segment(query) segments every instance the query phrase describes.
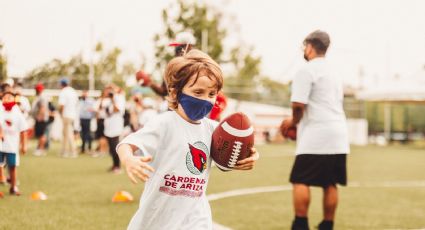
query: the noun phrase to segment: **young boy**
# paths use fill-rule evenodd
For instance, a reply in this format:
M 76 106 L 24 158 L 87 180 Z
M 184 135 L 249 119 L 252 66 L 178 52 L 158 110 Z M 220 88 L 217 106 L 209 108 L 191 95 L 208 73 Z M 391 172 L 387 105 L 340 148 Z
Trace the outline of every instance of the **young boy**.
M 0 151 L 0 165 L 8 164 L 10 179 L 10 184 L 11 186 L 9 191 L 11 195 L 21 195 L 16 185 L 17 177 L 17 172 L 16 167 L 19 166 L 19 149 L 23 155 L 25 154 L 27 149 L 26 142 L 26 135 L 27 125 L 24 116 L 15 102 L 15 98 L 13 93 L 9 92 L 4 92 L 2 97 L 3 115 L 0 121 L 0 126 L 2 127 L 3 135 L 2 149 Z M 1 178 L 5 175 L 0 175 Z
M 218 123 L 205 117 L 213 107 L 218 91 L 222 88 L 223 82 L 221 67 L 207 55 L 198 50 L 192 50 L 183 56 L 172 59 L 166 69 L 164 77 L 169 91 L 169 106 L 173 111 L 165 112 L 150 120 L 142 129 L 126 137 L 117 147 L 119 156 L 125 167 L 129 178 L 136 184 L 138 179 L 146 182 L 145 188 L 141 198 L 139 208 L 129 224 L 128 229 L 212 229 L 212 220 L 210 207 L 205 194 L 211 165 L 210 146 L 213 131 Z M 253 147 L 250 157 L 238 162 L 236 169 L 245 170 L 252 169 L 259 155 Z M 141 152 L 144 156 L 135 156 L 134 152 Z

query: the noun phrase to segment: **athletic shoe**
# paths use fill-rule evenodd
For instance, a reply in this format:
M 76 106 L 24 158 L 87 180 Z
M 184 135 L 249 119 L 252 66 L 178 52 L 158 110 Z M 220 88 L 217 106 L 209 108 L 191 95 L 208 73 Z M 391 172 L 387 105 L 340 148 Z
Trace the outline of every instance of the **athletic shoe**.
M 21 194 L 21 193 L 16 186 L 11 188 L 10 189 L 9 191 L 10 195 L 20 196 Z

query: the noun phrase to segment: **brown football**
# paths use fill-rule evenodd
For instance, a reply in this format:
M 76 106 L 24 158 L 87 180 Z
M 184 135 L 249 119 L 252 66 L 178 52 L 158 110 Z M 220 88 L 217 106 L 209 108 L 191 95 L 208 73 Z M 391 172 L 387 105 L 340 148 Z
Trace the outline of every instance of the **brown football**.
M 224 171 L 231 171 L 237 162 L 250 156 L 251 150 L 254 144 L 254 130 L 249 119 L 245 114 L 239 112 L 231 115 L 222 120 L 221 122 L 214 131 L 212 136 L 211 155 L 218 168 Z

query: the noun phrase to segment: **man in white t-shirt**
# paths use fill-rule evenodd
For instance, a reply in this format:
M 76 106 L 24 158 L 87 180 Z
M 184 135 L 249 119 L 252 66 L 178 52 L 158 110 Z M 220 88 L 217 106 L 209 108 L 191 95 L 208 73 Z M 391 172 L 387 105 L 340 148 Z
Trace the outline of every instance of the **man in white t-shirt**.
M 282 122 L 281 131 L 284 136 L 288 135 L 288 130 L 297 127 L 297 138 L 296 157 L 289 181 L 293 184 L 293 200 L 295 212 L 295 218 L 292 224 L 292 229 L 302 230 L 309 229 L 307 216 L 310 200 L 310 193 L 309 186 L 315 186 L 322 187 L 324 192 L 323 205 L 324 214 L 323 221 L 318 225 L 319 230 L 333 229 L 333 225 L 338 199 L 337 184 L 346 185 L 347 181 L 346 174 L 346 156 L 349 152 L 348 134 L 345 114 L 343 108 L 343 89 L 341 80 L 333 74 L 325 58 L 326 51 L 330 43 L 330 39 L 327 33 L 317 30 L 308 35 L 304 42 L 304 58 L 309 62 L 298 71 L 292 82 L 292 93 L 291 97 L 293 117 Z
M 62 117 L 63 125 L 63 136 L 62 151 L 61 153 L 63 157 L 70 157 L 74 158 L 77 157 L 76 146 L 74 139 L 74 121 L 75 123 L 78 116 L 78 97 L 77 92 L 69 85 L 69 81 L 67 78 L 63 78 L 59 81 L 62 88 L 60 93 L 58 101 L 59 107 L 59 111 Z

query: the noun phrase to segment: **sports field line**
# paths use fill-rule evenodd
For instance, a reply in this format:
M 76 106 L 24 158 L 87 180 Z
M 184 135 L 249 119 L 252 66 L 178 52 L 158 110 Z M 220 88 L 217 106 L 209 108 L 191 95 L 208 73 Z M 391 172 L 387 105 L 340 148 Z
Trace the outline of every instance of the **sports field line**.
M 254 194 L 261 193 L 267 193 L 272 192 L 287 191 L 292 190 L 292 185 L 284 185 L 280 186 L 273 186 L 259 187 L 240 189 L 232 190 L 224 192 L 206 195 L 209 201 L 213 201 L 231 197 L 241 196 Z M 395 181 L 373 182 L 352 182 L 348 183 L 347 187 L 352 188 L 359 188 L 363 187 L 367 188 L 378 187 L 385 187 L 389 188 L 394 187 L 425 187 L 425 180 L 420 180 L 416 181 Z M 232 229 L 214 222 L 213 225 L 214 225 L 213 230 L 230 230 Z M 421 230 L 425 230 L 425 229 L 418 229 Z
M 232 190 L 224 192 L 206 195 L 209 201 L 213 201 L 217 200 L 231 197 L 247 195 L 261 193 L 275 192 L 282 191 L 287 191 L 292 190 L 292 185 L 283 185 L 279 186 L 273 186 L 259 187 L 240 189 Z M 360 187 L 425 187 L 425 180 L 419 180 L 417 181 L 396 181 L 374 182 L 352 182 L 348 183 L 347 187 L 351 187 L 355 188 Z

